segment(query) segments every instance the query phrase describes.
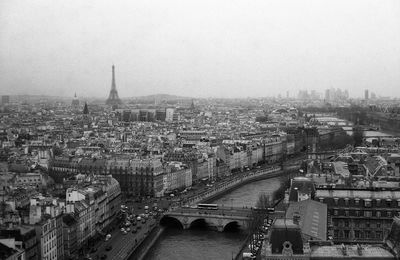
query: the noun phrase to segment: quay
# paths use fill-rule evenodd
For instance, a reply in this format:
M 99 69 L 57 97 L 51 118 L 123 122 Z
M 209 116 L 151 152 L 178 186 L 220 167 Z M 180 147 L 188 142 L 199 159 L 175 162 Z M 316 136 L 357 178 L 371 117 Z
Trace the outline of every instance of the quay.
M 250 171 L 243 173 L 228 180 L 223 181 L 208 189 L 183 200 L 179 203 L 172 204 L 169 210 L 164 213 L 160 220 L 164 217 L 172 217 L 177 218 L 182 225 L 183 228 L 190 228 L 190 224 L 199 219 L 199 215 L 203 220 L 206 215 L 209 221 L 212 220 L 215 225 L 214 226 L 218 231 L 222 231 L 230 224 L 235 222 L 246 228 L 250 218 L 251 210 L 247 209 L 241 209 L 229 207 L 225 208 L 221 208 L 218 212 L 207 214 L 210 211 L 204 210 L 200 213 L 198 209 L 190 208 L 190 205 L 195 205 L 198 203 L 210 201 L 222 196 L 229 192 L 252 182 L 286 175 L 296 173 L 299 168 L 297 160 L 296 162 L 283 166 L 275 166 L 264 169 L 260 169 L 256 171 Z M 128 259 L 133 256 L 138 259 L 144 259 L 151 247 L 163 233 L 164 229 L 157 227 L 155 232 L 150 234 L 151 238 L 150 239 L 144 238 L 143 244 L 139 244 L 129 251 L 132 252 L 124 259 Z M 191 216 L 192 221 L 189 220 Z

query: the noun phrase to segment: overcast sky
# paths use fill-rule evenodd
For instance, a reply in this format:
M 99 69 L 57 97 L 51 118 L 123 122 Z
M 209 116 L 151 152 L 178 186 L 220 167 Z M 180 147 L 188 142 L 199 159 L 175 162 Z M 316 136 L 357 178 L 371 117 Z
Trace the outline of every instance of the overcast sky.
M 73 0 L 0 0 L 0 94 L 40 94 L 70 96 L 77 92 L 78 96 L 107 97 L 111 86 L 111 66 L 115 63 L 117 89 L 121 97 L 126 97 L 162 93 L 198 97 L 248 97 L 286 95 L 287 90 L 292 96 L 300 89 L 316 90 L 322 92 L 329 87 L 348 89 L 351 96 L 362 96 L 364 88 L 383 96 L 400 96 L 400 0 L 259 0 L 157 0 L 129 0 L 123 1 Z

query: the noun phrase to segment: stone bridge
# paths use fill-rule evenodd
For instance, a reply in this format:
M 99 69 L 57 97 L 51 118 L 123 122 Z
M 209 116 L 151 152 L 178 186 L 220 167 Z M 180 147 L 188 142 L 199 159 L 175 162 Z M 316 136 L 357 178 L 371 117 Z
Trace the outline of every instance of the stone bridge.
M 224 231 L 228 226 L 232 225 L 236 225 L 242 229 L 247 229 L 249 225 L 252 218 L 251 209 L 236 208 L 228 207 L 220 207 L 217 209 L 199 209 L 195 207 L 188 207 L 184 208 L 181 208 L 165 213 L 163 217 L 160 222 L 166 221 L 169 217 L 179 222 L 183 229 L 187 229 L 191 227 L 195 224 L 203 221 L 209 226 L 216 229 L 220 232 Z

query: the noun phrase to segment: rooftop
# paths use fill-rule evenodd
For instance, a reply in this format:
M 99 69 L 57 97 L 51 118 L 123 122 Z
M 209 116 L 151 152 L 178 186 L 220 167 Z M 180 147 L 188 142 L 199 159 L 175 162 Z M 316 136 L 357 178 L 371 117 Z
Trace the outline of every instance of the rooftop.
M 375 190 L 354 190 L 344 189 L 346 190 L 338 189 L 318 189 L 316 192 L 316 197 L 329 197 L 348 198 L 371 199 L 388 199 L 399 200 L 400 198 L 400 191 Z
M 319 257 L 325 259 L 328 257 L 331 259 L 339 258 L 341 259 L 346 258 L 355 259 L 376 259 L 385 258 L 394 259 L 392 253 L 382 247 L 373 245 L 361 245 L 359 250 L 356 245 L 346 245 L 344 251 L 341 245 L 334 245 L 332 246 L 317 246 L 311 248 L 311 254 L 312 258 Z
M 303 234 L 305 234 L 317 239 L 322 240 L 326 240 L 327 236 L 327 205 L 313 200 L 304 200 L 297 202 L 291 202 L 286 212 L 286 218 L 293 219 L 294 214 L 297 213 L 300 215 L 299 224 Z

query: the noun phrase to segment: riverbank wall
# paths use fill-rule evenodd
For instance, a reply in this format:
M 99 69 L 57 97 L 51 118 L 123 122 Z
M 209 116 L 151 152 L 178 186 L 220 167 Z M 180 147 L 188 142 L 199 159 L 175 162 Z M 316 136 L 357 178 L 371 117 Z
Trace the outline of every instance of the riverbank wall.
M 294 174 L 298 172 L 299 167 L 295 167 L 297 168 L 286 169 L 275 172 L 262 175 L 254 176 L 254 178 L 249 178 L 237 183 L 226 189 L 210 196 L 205 199 L 200 201 L 200 203 L 209 203 L 218 199 L 230 192 L 250 183 L 262 180 L 274 178 L 279 177 L 290 177 Z
M 249 183 L 272 178 L 280 177 L 284 176 L 289 178 L 298 173 L 299 167 L 292 167 L 289 169 L 279 170 L 279 171 L 262 175 L 255 176 L 254 178 L 249 178 L 240 182 L 217 194 L 213 194 L 213 195 L 206 199 L 202 200 L 202 202 L 212 201 L 224 195 L 229 192 L 239 188 Z M 133 252 L 128 259 L 144 260 L 151 249 L 158 240 L 165 230 L 165 227 L 157 225 L 151 232 L 141 243 Z M 246 237 L 245 245 L 248 240 Z M 242 251 L 243 247 L 239 250 Z
M 139 260 L 143 260 L 146 259 L 146 255 L 148 254 L 150 250 L 158 240 L 165 230 L 165 227 L 157 225 L 151 230 L 151 231 L 147 237 L 137 246 L 128 258 L 129 259 Z

